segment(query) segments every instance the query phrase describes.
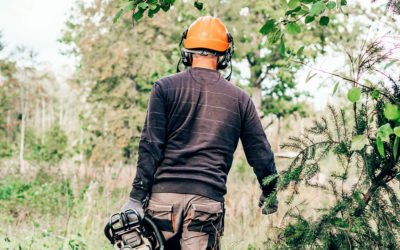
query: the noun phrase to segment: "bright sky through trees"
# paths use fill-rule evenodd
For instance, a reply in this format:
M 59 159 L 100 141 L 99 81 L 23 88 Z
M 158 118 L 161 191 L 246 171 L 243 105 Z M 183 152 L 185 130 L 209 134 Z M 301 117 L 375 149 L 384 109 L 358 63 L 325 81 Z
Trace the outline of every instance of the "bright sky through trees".
M 60 1 L 48 0 L 12 0 L 14 1 L 0 0 L 0 29 L 3 35 L 3 39 L 6 44 L 6 53 L 18 46 L 22 45 L 31 48 L 38 53 L 38 59 L 45 62 L 48 66 L 53 67 L 57 71 L 61 70 L 65 64 L 69 64 L 72 69 L 73 61 L 67 57 L 60 54 L 61 45 L 57 40 L 61 37 L 61 32 L 69 10 L 73 6 L 74 0 L 64 0 Z
M 8 53 L 17 46 L 26 46 L 37 52 L 39 61 L 44 62 L 45 67 L 52 69 L 56 72 L 65 74 L 65 66 L 68 65 L 67 73 L 73 70 L 74 60 L 61 54 L 62 45 L 58 42 L 69 10 L 73 6 L 74 0 L 53 1 L 51 0 L 18 0 L 8 1 L 2 0 L 0 3 L 0 31 L 2 32 L 6 47 L 5 53 Z M 317 86 L 320 79 L 315 78 L 306 83 L 300 83 L 305 81 L 309 72 L 307 71 L 300 71 L 298 75 L 300 84 L 299 88 L 308 91 L 314 96 L 311 101 L 317 110 L 323 109 L 329 100 L 332 92 L 331 89 Z M 318 68 L 329 70 L 335 59 L 328 56 L 319 59 Z M 245 68 L 244 72 L 249 71 Z

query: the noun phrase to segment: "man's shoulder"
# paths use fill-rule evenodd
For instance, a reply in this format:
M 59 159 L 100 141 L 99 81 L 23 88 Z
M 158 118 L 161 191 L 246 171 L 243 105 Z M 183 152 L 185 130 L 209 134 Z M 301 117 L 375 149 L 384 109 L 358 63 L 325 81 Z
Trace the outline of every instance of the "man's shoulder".
M 244 102 L 250 98 L 247 92 L 238 86 L 233 83 L 224 79 L 220 82 L 222 83 L 224 88 L 238 98 L 238 100 Z
M 158 80 L 157 81 L 158 84 L 165 86 L 182 79 L 186 77 L 186 72 L 184 71 L 182 72 L 180 72 L 168 75 L 163 77 Z

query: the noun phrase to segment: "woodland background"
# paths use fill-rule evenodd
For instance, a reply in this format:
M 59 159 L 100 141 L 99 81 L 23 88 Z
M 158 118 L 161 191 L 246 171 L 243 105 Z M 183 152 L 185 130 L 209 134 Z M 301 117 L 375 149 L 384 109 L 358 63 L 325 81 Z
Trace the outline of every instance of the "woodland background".
M 35 51 L 21 45 L 6 53 L 0 36 L 0 129 L 0 223 L 0 249 L 112 249 L 102 232 L 109 215 L 117 211 L 126 200 L 134 177 L 138 143 L 152 85 L 158 78 L 175 72 L 179 54 L 178 44 L 183 31 L 200 15 L 213 15 L 222 19 L 235 39 L 234 73 L 231 82 L 249 92 L 258 110 L 275 153 L 279 175 L 266 179 L 266 183 L 279 178 L 279 189 L 267 202 L 280 201 L 279 212 L 263 217 L 258 207 L 259 187 L 239 145 L 228 181 L 223 249 L 274 249 L 278 248 L 335 249 L 397 249 L 399 242 L 399 195 L 400 79 L 400 6 L 398 1 L 252 0 L 237 1 L 143 0 L 128 1 L 78 0 L 68 14 L 59 42 L 66 46 L 61 53 L 76 60 L 75 70 L 65 79 L 58 78 L 57 73 L 40 66 Z

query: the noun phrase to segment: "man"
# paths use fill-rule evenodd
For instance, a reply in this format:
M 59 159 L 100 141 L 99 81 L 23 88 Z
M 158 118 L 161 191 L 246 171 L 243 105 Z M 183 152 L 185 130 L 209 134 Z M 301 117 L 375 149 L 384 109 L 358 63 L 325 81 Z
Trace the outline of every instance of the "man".
M 274 157 L 253 103 L 247 94 L 224 79 L 218 70 L 227 67 L 233 53 L 233 40 L 223 23 L 218 18 L 207 16 L 196 20 L 183 35 L 184 47 L 182 51 L 182 62 L 191 68 L 184 71 L 161 79 L 155 83 L 151 93 L 147 115 L 140 142 L 137 170 L 129 200 L 122 209 L 135 209 L 144 215 L 143 206 L 148 196 L 150 198 L 146 211 L 162 232 L 170 249 L 219 249 L 220 237 L 223 231 L 224 197 L 226 193 L 226 179 L 233 160 L 233 155 L 240 137 L 248 162 L 253 168 L 262 189 L 261 202 L 274 190 L 275 183 L 265 186 L 261 184 L 265 177 L 276 174 Z M 263 207 L 263 214 L 276 212 L 277 204 L 272 207 Z

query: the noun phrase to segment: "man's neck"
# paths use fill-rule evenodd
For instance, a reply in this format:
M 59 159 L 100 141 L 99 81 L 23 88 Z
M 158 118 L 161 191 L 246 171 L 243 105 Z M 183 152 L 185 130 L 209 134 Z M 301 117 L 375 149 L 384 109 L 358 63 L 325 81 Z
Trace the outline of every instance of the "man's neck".
M 192 68 L 204 68 L 208 69 L 217 70 L 217 60 L 214 58 L 204 58 L 198 59 L 194 57 L 192 63 Z

